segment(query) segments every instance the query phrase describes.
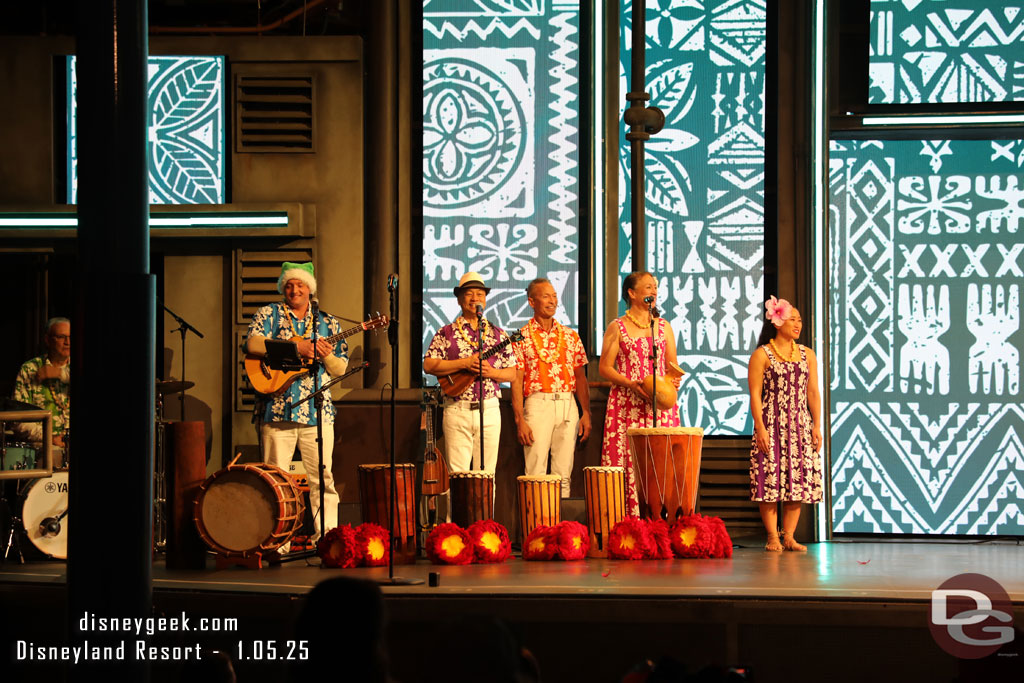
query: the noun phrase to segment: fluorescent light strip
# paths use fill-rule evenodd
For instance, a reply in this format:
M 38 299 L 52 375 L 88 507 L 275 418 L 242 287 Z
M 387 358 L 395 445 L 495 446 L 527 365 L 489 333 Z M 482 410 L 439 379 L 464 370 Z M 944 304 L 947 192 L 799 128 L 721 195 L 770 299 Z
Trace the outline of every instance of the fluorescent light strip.
M 166 216 L 150 218 L 150 228 L 172 227 L 198 228 L 209 227 L 262 227 L 287 226 L 289 222 L 286 214 L 277 216 L 221 217 L 172 217 Z M 76 228 L 78 224 L 77 217 L 24 217 L 20 218 L 0 217 L 0 228 L 7 227 L 24 229 L 37 228 Z
M 965 124 L 993 124 L 1024 123 L 1024 115 L 950 115 L 890 117 L 865 117 L 861 120 L 864 126 L 874 125 L 908 125 Z

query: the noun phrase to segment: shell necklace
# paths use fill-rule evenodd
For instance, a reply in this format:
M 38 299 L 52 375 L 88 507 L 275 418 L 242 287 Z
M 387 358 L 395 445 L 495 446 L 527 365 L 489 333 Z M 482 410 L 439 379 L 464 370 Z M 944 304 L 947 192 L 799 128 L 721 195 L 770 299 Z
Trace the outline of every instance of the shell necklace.
M 462 337 L 470 348 L 476 347 L 478 343 L 470 338 L 466 333 L 463 326 L 471 324 L 464 317 L 460 316 L 456 323 L 456 328 Z M 486 336 L 485 326 L 486 324 L 482 318 L 479 324 L 478 336 L 482 337 Z M 459 323 L 460 319 L 463 323 Z
M 777 357 L 785 362 L 793 362 L 795 363 L 800 361 L 800 354 L 798 345 L 795 341 L 791 342 L 790 358 L 786 359 L 780 351 L 775 342 L 775 338 L 769 340 L 769 344 Z
M 632 314 L 628 309 L 625 313 L 625 315 L 637 328 L 642 329 L 648 329 L 650 326 L 650 319 L 647 324 L 645 324 L 638 321 Z

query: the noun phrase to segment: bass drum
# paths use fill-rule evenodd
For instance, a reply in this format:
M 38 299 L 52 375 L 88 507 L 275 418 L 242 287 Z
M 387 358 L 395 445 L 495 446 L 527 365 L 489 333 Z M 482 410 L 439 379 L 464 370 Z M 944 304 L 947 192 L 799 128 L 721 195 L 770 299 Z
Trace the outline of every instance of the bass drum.
M 25 491 L 22 512 L 22 520 L 29 540 L 41 551 L 52 558 L 59 559 L 67 559 L 67 544 L 69 523 L 68 508 L 68 487 L 69 477 L 67 471 L 54 472 L 53 476 L 33 481 Z M 44 527 L 44 521 L 49 523 Z

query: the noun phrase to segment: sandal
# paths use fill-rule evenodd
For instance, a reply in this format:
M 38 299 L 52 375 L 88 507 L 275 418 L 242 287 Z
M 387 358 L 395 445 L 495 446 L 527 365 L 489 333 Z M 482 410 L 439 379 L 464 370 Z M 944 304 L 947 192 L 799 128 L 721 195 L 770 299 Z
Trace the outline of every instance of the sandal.
M 782 542 L 782 546 L 786 551 L 805 552 L 807 551 L 807 547 L 799 543 L 794 539 L 792 534 L 788 534 L 784 530 L 781 532 Z
M 780 541 L 779 533 L 775 532 L 769 532 L 767 542 L 765 546 L 765 550 L 771 552 L 781 552 L 785 549 Z

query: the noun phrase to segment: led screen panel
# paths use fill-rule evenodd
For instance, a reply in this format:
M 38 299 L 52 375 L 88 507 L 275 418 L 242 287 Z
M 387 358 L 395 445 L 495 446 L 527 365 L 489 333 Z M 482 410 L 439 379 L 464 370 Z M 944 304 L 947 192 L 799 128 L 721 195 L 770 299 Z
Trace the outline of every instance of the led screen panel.
M 830 288 L 832 511 L 836 533 L 979 535 L 1024 535 L 1024 412 L 1020 382 L 1021 328 L 1021 290 L 1024 285 L 1024 142 L 1017 140 L 898 140 L 890 141 L 832 141 L 830 155 Z

